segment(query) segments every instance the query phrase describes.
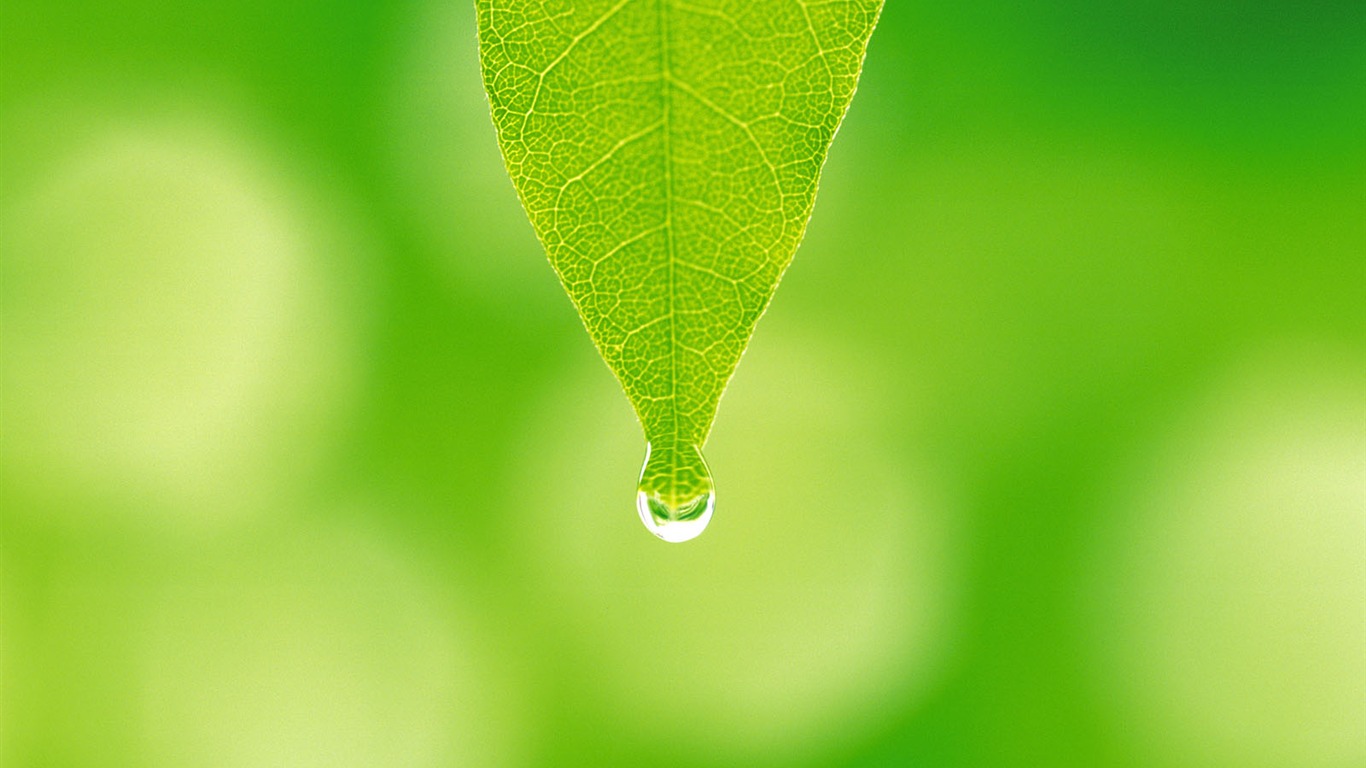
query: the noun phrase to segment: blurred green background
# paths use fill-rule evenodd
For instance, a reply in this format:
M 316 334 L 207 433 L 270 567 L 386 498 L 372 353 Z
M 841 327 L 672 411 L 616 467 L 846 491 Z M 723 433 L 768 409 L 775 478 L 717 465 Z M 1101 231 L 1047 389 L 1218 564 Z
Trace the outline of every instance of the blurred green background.
M 1 543 L 0 584 L 0 762 L 5 766 L 1098 766 L 1340 768 L 1366 767 L 1366 16 L 1359 2 L 919 3 L 889 0 L 851 113 L 832 152 L 809 234 L 723 403 L 708 453 L 720 489 L 716 520 L 698 542 L 666 546 L 640 527 L 631 500 L 644 445 L 630 410 L 557 285 L 501 167 L 477 72 L 470 2 L 3 2 L 0 6 Z

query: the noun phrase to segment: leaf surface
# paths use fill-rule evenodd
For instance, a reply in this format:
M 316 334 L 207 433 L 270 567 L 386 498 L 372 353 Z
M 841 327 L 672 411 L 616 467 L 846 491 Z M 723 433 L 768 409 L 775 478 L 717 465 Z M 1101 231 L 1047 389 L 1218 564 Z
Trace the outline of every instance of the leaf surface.
M 660 470 L 674 486 L 696 485 L 695 474 L 707 475 L 698 450 L 707 438 L 720 397 L 805 230 L 828 148 L 852 96 L 882 0 L 476 0 L 483 75 L 504 160 L 530 219 L 591 337 L 635 408 Z

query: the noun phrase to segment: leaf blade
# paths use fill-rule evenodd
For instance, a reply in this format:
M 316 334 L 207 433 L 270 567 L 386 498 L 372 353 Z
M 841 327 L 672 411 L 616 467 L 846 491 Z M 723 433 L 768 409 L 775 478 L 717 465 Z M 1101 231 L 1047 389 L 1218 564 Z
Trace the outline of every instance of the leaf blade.
M 609 0 L 555 3 L 514 0 L 477 0 L 482 69 L 501 148 L 511 177 L 550 260 L 603 358 L 622 384 L 651 444 L 703 445 L 722 393 L 805 232 L 826 153 L 852 96 L 882 0 Z

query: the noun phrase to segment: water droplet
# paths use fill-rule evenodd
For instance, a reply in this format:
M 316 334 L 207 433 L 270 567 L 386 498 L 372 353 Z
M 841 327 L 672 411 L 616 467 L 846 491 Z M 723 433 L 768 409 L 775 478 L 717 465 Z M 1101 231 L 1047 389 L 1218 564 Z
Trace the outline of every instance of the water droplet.
M 715 504 L 715 494 L 712 476 L 699 448 L 693 445 L 673 443 L 647 446 L 647 452 L 638 487 L 637 508 L 643 523 L 650 532 L 665 541 L 676 543 L 690 540 L 701 534 L 711 519 Z

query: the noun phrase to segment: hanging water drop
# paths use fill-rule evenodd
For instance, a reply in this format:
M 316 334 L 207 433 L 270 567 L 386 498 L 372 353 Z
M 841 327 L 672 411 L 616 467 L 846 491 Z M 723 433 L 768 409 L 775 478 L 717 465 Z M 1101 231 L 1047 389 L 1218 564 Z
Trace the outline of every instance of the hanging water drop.
M 637 491 L 637 509 L 645 527 L 662 540 L 674 543 L 691 540 L 701 534 L 711 519 L 715 504 L 715 494 L 712 476 L 699 448 L 688 443 L 657 444 L 649 444 Z

